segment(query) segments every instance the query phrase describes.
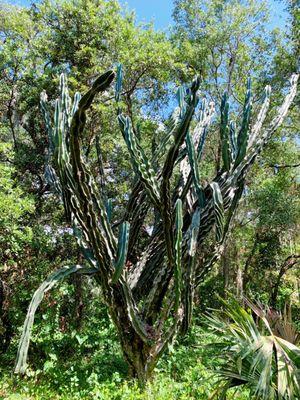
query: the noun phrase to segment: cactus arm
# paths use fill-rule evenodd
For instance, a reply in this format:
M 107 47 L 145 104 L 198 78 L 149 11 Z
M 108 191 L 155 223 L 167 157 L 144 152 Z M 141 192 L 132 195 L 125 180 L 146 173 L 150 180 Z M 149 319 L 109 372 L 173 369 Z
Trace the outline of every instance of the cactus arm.
M 99 269 L 96 258 L 95 258 L 92 250 L 90 246 L 88 246 L 86 241 L 83 237 L 82 230 L 78 227 L 76 222 L 74 222 L 73 227 L 73 234 L 75 237 L 80 250 L 86 260 L 90 265 L 92 267 L 98 270 Z
M 262 150 L 266 144 L 270 139 L 276 130 L 281 126 L 283 121 L 286 116 L 291 105 L 297 93 L 297 85 L 299 78 L 299 74 L 293 74 L 290 79 L 290 89 L 285 98 L 276 115 L 270 123 L 267 128 L 261 128 L 261 132 L 257 137 L 257 139 L 252 145 L 244 159 L 241 163 L 235 170 L 232 177 L 232 181 L 235 182 L 243 175 L 244 175 L 253 163 L 258 155 Z
M 117 258 L 114 264 L 115 271 L 114 272 L 111 281 L 114 285 L 117 282 L 121 275 L 125 265 L 127 256 L 128 249 L 129 235 L 130 224 L 127 221 L 123 222 L 120 228 L 118 244 L 118 249 Z
M 157 183 L 157 179 L 154 170 L 150 161 L 146 156 L 143 150 L 139 144 L 135 134 L 132 129 L 129 118 L 119 115 L 118 117 L 119 121 L 119 125 L 131 156 L 131 161 L 149 196 L 154 205 L 159 208 L 159 191 Z
M 203 153 L 204 147 L 208 132 L 208 129 L 211 123 L 214 112 L 214 103 L 211 104 L 208 109 L 205 106 L 206 102 L 202 101 L 202 109 L 200 113 L 199 121 L 193 133 L 194 142 L 197 147 L 197 164 L 201 161 Z M 183 176 L 179 178 L 177 185 L 177 190 L 182 200 L 186 199 L 193 181 L 192 172 L 189 172 L 187 179 L 183 179 L 182 180 Z M 186 160 L 183 160 L 182 163 L 181 170 L 187 169 L 189 171 Z M 196 144 L 198 140 L 198 145 Z
M 229 130 L 230 148 L 231 161 L 234 162 L 237 155 L 237 149 L 236 130 L 236 126 L 234 121 L 231 121 L 230 124 Z
M 262 106 L 260 110 L 255 123 L 250 133 L 248 148 L 251 148 L 257 139 L 267 115 L 268 110 L 270 105 L 270 100 L 271 88 L 270 86 L 266 86 L 265 91 L 265 98 Z
M 297 85 L 299 78 L 299 74 L 293 74 L 290 79 L 290 89 L 283 102 L 277 113 L 276 117 L 274 117 L 267 129 L 263 130 L 261 137 L 258 140 L 254 147 L 257 152 L 260 152 L 264 146 L 268 141 L 277 129 L 281 126 L 283 121 L 286 116 L 291 105 L 296 95 L 297 91 Z
M 112 219 L 112 199 L 110 198 L 106 201 L 105 205 L 107 218 L 109 223 L 111 223 Z
M 189 237 L 188 248 L 188 263 L 184 281 L 184 286 L 183 303 L 184 313 L 181 330 L 183 334 L 186 334 L 191 323 L 192 316 L 193 310 L 194 286 L 195 273 L 196 261 L 197 239 L 199 231 L 200 225 L 200 208 L 197 208 L 193 215 L 191 224 L 188 233 Z
M 221 119 L 220 130 L 221 144 L 222 158 L 224 169 L 229 172 L 230 166 L 230 159 L 229 138 L 229 128 L 228 124 L 229 120 L 229 109 L 228 94 L 225 92 L 222 98 L 221 107 Z
M 140 319 L 139 313 L 133 298 L 132 293 L 128 285 L 127 280 L 126 282 L 122 276 L 121 276 L 119 280 L 120 284 L 121 284 L 126 301 L 127 313 L 128 317 L 131 322 L 134 329 L 139 336 L 144 342 L 148 343 L 151 339 L 148 334 L 146 330 L 144 322 Z
M 106 89 L 115 75 L 110 71 L 97 79 L 91 89 L 81 98 L 79 94 L 76 93 L 72 109 L 64 74 L 61 77 L 60 83 L 61 93 L 61 97 L 56 103 L 54 118 L 53 141 L 56 146 L 54 157 L 57 167 L 61 184 L 63 188 L 63 200 L 67 214 L 71 221 L 71 214 L 73 214 L 82 227 L 92 247 L 102 249 L 95 254 L 103 268 L 105 264 L 108 265 L 107 260 L 113 259 L 116 246 L 116 242 L 110 226 L 102 199 L 98 196 L 96 187 L 91 176 L 81 161 L 79 139 L 84 127 L 86 117 L 85 112 L 98 92 Z M 106 263 L 103 257 L 106 253 Z M 98 219 L 99 217 L 101 225 L 99 226 Z
M 78 110 L 77 110 L 79 118 L 83 116 L 85 111 L 90 107 L 96 95 L 97 94 L 106 90 L 110 87 L 111 84 L 115 77 L 115 73 L 110 70 L 105 73 L 101 75 L 97 78 L 93 84 L 91 89 L 86 92 L 79 101 Z M 82 132 L 81 128 L 84 126 L 80 126 L 78 133 Z
M 53 130 L 52 130 L 50 114 L 47 101 L 47 95 L 45 91 L 44 90 L 41 94 L 40 103 L 45 123 L 49 141 L 49 153 L 52 154 L 56 146 L 55 142 L 54 144 Z
M 181 299 L 182 285 L 182 240 L 183 216 L 182 215 L 182 202 L 179 198 L 176 203 L 176 216 L 175 225 L 176 229 L 175 240 L 175 263 L 174 276 L 175 298 L 175 313 L 177 313 L 180 303 Z
M 108 258 L 113 258 L 115 253 L 116 243 L 113 233 L 108 220 L 105 207 L 102 200 L 97 193 L 97 188 L 90 174 L 82 163 L 81 156 L 79 139 L 84 128 L 86 119 L 85 112 L 90 107 L 95 96 L 98 92 L 106 90 L 114 78 L 114 73 L 109 71 L 97 78 L 92 87 L 80 100 L 77 108 L 72 119 L 70 130 L 70 153 L 73 172 L 72 177 L 76 183 L 76 189 L 75 193 L 84 212 L 86 223 L 91 229 L 87 228 L 87 233 L 91 236 L 90 240 L 96 244 L 98 242 L 98 247 L 102 247 L 106 248 Z M 103 232 L 99 231 L 98 223 L 99 216 Z
M 191 134 L 190 136 L 189 131 L 186 136 L 186 143 L 189 161 L 192 175 L 200 207 L 204 207 L 205 203 L 205 198 L 202 186 L 201 186 L 199 169 L 194 145 L 192 141 Z
M 115 90 L 115 99 L 117 103 L 119 102 L 122 88 L 123 72 L 122 64 L 118 64 L 117 69 L 116 77 Z
M 252 107 L 251 100 L 252 102 L 251 87 L 251 82 L 250 77 L 247 82 L 247 88 L 246 92 L 243 112 L 243 116 L 240 130 L 238 134 L 237 141 L 237 148 L 238 146 L 237 154 L 235 162 L 234 167 L 237 167 L 245 157 L 248 143 L 249 130 L 251 111 Z
M 73 273 L 92 273 L 97 271 L 92 268 L 86 268 L 79 265 L 75 265 L 73 266 L 66 266 L 56 271 L 47 278 L 40 286 L 36 291 L 33 296 L 29 306 L 27 314 L 23 327 L 21 338 L 19 344 L 16 362 L 15 370 L 14 372 L 18 374 L 24 374 L 26 370 L 26 364 L 30 340 L 32 328 L 34 321 L 35 313 L 39 305 L 43 299 L 45 293 L 47 292 L 61 280 Z
M 161 214 L 163 221 L 163 225 L 169 268 L 172 269 L 174 265 L 173 238 L 172 229 L 172 204 L 170 190 L 170 180 L 179 152 L 179 150 L 184 141 L 194 114 L 198 101 L 197 90 L 199 89 L 200 81 L 197 77 L 192 84 L 182 120 L 174 136 L 174 143 L 168 151 L 161 173 L 162 178 L 160 190 L 161 208 Z
M 191 89 L 190 99 L 188 104 L 186 105 L 184 114 L 179 125 L 174 134 L 174 144 L 170 148 L 167 155 L 164 165 L 162 169 L 162 180 L 161 191 L 162 193 L 165 186 L 166 188 L 167 183 L 170 178 L 172 174 L 173 170 L 180 148 L 184 141 L 187 133 L 197 105 L 198 103 L 197 91 L 199 88 L 200 82 L 197 78 L 193 83 Z
M 217 182 L 212 182 L 210 185 L 212 190 L 214 209 L 216 224 L 216 238 L 217 242 L 221 242 L 223 237 L 224 225 L 224 212 L 223 199 L 221 191 L 219 186 Z

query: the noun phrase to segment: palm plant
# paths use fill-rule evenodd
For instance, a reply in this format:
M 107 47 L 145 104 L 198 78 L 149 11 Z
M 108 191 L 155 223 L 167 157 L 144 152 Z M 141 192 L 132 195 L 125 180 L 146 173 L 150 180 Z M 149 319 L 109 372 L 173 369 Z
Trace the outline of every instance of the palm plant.
M 247 387 L 254 399 L 267 400 L 286 400 L 299 399 L 300 393 L 300 348 L 277 334 L 276 330 L 271 327 L 266 312 L 260 307 L 247 300 L 249 311 L 242 307 L 237 300 L 230 297 L 229 301 L 223 301 L 223 309 L 207 317 L 208 324 L 219 336 L 221 340 L 214 345 L 221 360 L 222 366 L 217 372 L 219 379 L 216 389 L 211 398 L 225 399 L 227 391 L 232 388 L 243 386 Z M 259 318 L 258 322 L 253 318 L 252 312 Z M 285 326 L 282 321 L 281 326 Z
M 300 345 L 300 333 L 297 329 L 296 325 L 293 320 L 292 313 L 292 307 L 287 302 L 285 305 L 283 311 L 279 311 L 267 305 L 265 305 L 260 302 L 253 303 L 249 299 L 245 298 L 245 303 L 251 308 L 255 315 L 259 318 L 266 318 L 274 334 L 296 345 Z
M 265 94 L 260 110 L 256 116 L 252 117 L 252 100 L 250 80 L 247 87 L 245 101 L 238 129 L 235 123 L 230 121 L 228 96 L 225 92 L 221 106 L 220 135 L 222 166 L 209 184 L 205 184 L 199 168 L 205 142 L 214 115 L 214 106 L 199 98 L 200 79 L 196 77 L 191 85 L 180 88 L 178 92 L 178 105 L 159 145 L 150 156 L 142 149 L 136 130 L 130 118 L 122 114 L 120 101 L 122 82 L 122 70 L 119 66 L 115 85 L 118 120 L 135 175 L 135 181 L 121 220 L 115 220 L 102 184 L 100 188 L 83 155 L 82 144 L 87 112 L 97 94 L 108 90 L 116 75 L 114 71 L 109 71 L 97 78 L 90 90 L 82 97 L 77 93 L 72 101 L 69 95 L 65 75 L 61 76 L 60 84 L 61 96 L 56 102 L 53 118 L 45 93 L 42 94 L 41 105 L 49 135 L 50 146 L 46 174 L 48 181 L 60 195 L 70 224 L 79 246 L 85 258 L 85 264 L 67 267 L 56 272 L 47 279 L 34 294 L 25 322 L 17 356 L 16 372 L 25 372 L 30 335 L 35 312 L 44 294 L 59 280 L 73 273 L 90 274 L 101 288 L 103 297 L 118 332 L 124 355 L 132 375 L 143 381 L 150 377 L 159 358 L 179 331 L 187 332 L 191 319 L 195 289 L 220 256 L 231 221 L 244 188 L 245 177 L 255 159 L 284 119 L 296 93 L 298 75 L 292 75 L 290 89 L 276 115 L 267 126 L 263 126 L 270 103 L 270 87 L 266 88 Z M 213 250 L 206 248 L 205 241 L 215 228 L 215 245 Z M 149 220 L 154 221 L 150 232 L 145 239 L 143 227 Z M 201 251 L 202 257 L 196 257 Z

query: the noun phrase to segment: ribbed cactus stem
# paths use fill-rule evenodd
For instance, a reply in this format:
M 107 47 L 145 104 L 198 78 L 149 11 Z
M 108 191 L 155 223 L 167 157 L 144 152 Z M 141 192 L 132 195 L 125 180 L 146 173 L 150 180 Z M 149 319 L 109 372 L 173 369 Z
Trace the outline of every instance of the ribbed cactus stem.
M 292 77 L 290 90 L 270 125 L 264 128 L 264 124 L 270 104 L 270 88 L 266 87 L 265 98 L 255 121 L 252 116 L 251 84 L 248 80 L 241 120 L 230 122 L 228 95 L 224 95 L 221 103 L 220 134 L 222 164 L 210 184 L 200 169 L 204 153 L 204 146 L 214 114 L 214 105 L 199 99 L 200 78 L 196 77 L 190 86 L 184 85 L 178 92 L 178 106 L 172 115 L 167 128 L 154 133 L 160 141 L 150 158 L 142 146 L 143 129 L 132 126 L 131 119 L 121 114 L 122 78 L 122 66 L 118 64 L 116 73 L 109 71 L 98 77 L 90 89 L 82 97 L 77 92 L 72 101 L 69 95 L 66 77 L 62 75 L 60 79 L 60 98 L 55 102 L 54 117 L 52 121 L 45 92 L 41 96 L 41 106 L 49 138 L 49 149 L 45 174 L 49 183 L 61 197 L 66 213 L 67 220 L 73 228 L 74 235 L 88 267 L 76 266 L 59 270 L 50 276 L 36 292 L 29 307 L 19 348 L 16 372 L 24 372 L 34 314 L 44 294 L 60 279 L 72 273 L 90 273 L 101 288 L 101 292 L 118 332 L 125 357 L 134 375 L 143 381 L 149 378 L 160 356 L 179 331 L 186 333 L 191 323 L 195 288 L 207 275 L 215 262 L 220 258 L 231 223 L 244 187 L 246 174 L 254 161 L 285 117 L 296 94 L 298 75 Z M 82 141 L 88 111 L 96 95 L 109 89 L 116 76 L 115 99 L 117 103 L 119 125 L 128 150 L 130 162 L 134 171 L 135 182 L 124 212 L 116 219 L 117 212 L 112 215 L 111 201 L 107 199 L 104 178 L 99 186 L 92 169 L 82 155 Z M 212 246 L 206 247 L 207 240 L 216 242 Z M 216 232 L 214 240 L 210 234 L 214 228 Z M 115 237 L 119 226 L 119 239 Z

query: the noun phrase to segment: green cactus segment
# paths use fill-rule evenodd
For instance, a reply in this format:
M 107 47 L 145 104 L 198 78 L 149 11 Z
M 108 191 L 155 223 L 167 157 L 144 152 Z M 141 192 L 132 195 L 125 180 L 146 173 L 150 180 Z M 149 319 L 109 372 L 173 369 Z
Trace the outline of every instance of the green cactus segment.
M 208 131 L 207 127 L 205 125 L 202 130 L 201 135 L 199 139 L 199 142 L 197 148 L 197 158 L 199 162 L 202 158 L 205 143 Z
M 45 167 L 45 169 L 44 176 L 46 181 L 54 191 L 57 194 L 61 197 L 62 197 L 62 188 L 58 178 L 55 171 L 51 165 L 47 164 Z
M 221 120 L 220 131 L 221 141 L 222 157 L 223 165 L 226 171 L 229 171 L 230 167 L 230 158 L 229 137 L 229 107 L 228 96 L 227 92 L 225 92 L 222 98 L 221 107 Z
M 192 174 L 193 179 L 200 207 L 203 208 L 205 205 L 205 198 L 202 186 L 201 186 L 199 169 L 195 149 L 190 133 L 188 132 L 185 140 L 187 148 L 188 156 Z
M 126 300 L 128 316 L 131 322 L 133 327 L 136 332 L 145 343 L 150 343 L 151 341 L 151 337 L 149 337 L 149 335 L 147 331 L 144 323 L 141 319 L 139 315 L 139 312 L 136 306 L 131 292 L 128 285 L 121 276 L 120 278 L 120 282 L 122 286 Z
M 196 253 L 197 243 L 197 239 L 200 227 L 200 217 L 201 213 L 200 212 L 200 208 L 198 207 L 195 211 L 193 215 L 191 224 L 189 230 L 189 238 L 188 253 L 190 257 L 194 257 Z
M 123 71 L 122 64 L 118 64 L 117 69 L 116 77 L 115 92 L 115 98 L 116 102 L 119 102 L 122 89 L 123 73 Z
M 200 227 L 200 219 L 201 211 L 199 207 L 198 207 L 193 214 L 192 221 L 190 225 L 188 233 L 189 237 L 188 244 L 188 263 L 185 275 L 184 284 L 183 298 L 184 318 L 183 318 L 181 330 L 183 334 L 186 334 L 191 323 L 193 310 L 193 302 L 195 282 L 196 255 L 197 245 L 197 240 Z
M 139 146 L 138 140 L 132 129 L 129 118 L 122 115 L 118 116 L 120 127 L 122 132 L 129 151 L 131 156 L 131 160 L 134 168 L 139 176 L 145 187 L 150 198 L 155 206 L 159 208 L 159 190 L 157 182 L 157 178 L 155 174 L 154 170 L 151 164 L 140 145 Z
M 24 324 L 21 337 L 19 344 L 16 362 L 15 371 L 13 372 L 23 374 L 26 370 L 26 365 L 29 346 L 32 328 L 34 321 L 35 313 L 39 305 L 43 299 L 45 293 L 49 291 L 55 284 L 69 275 L 73 273 L 81 272 L 84 273 L 89 273 L 94 272 L 90 269 L 88 269 L 79 265 L 72 266 L 66 266 L 60 269 L 49 276 L 40 286 L 36 291 L 33 296 L 29 306 L 26 318 Z
M 180 111 L 178 107 L 177 107 L 171 116 L 169 126 L 165 134 L 162 138 L 159 144 L 159 145 L 155 151 L 153 157 L 153 163 L 158 162 L 160 158 L 164 155 L 167 147 L 170 144 L 174 141 L 174 134 L 176 131 L 181 120 L 180 115 Z
M 110 70 L 108 71 L 97 78 L 92 86 L 92 88 L 86 92 L 80 100 L 78 106 L 78 111 L 81 113 L 85 111 L 90 107 L 95 96 L 97 94 L 106 90 L 111 84 L 116 74 L 112 71 Z
M 199 78 L 196 78 L 193 82 L 185 98 L 186 105 L 182 106 L 185 110 L 184 116 L 180 117 L 180 121 L 176 128 L 174 132 L 174 142 L 168 151 L 164 165 L 162 169 L 162 180 L 161 189 L 163 193 L 167 188 L 169 184 L 169 180 L 172 174 L 175 163 L 176 163 L 180 148 L 184 141 L 190 125 L 192 119 L 199 101 L 197 94 L 200 84 Z M 167 193 L 167 198 L 169 195 Z
M 231 161 L 234 162 L 237 154 L 237 147 L 236 130 L 236 126 L 234 121 L 231 121 L 230 124 L 229 133 L 230 143 L 230 147 Z
M 178 310 L 180 302 L 182 289 L 182 265 L 181 267 L 182 259 L 182 233 L 183 223 L 182 206 L 182 202 L 179 198 L 176 203 L 176 208 L 175 231 L 176 229 L 175 236 L 175 266 L 174 275 L 175 297 L 175 313 Z
M 177 98 L 180 111 L 180 117 L 182 118 L 184 115 L 186 111 L 186 107 L 187 105 L 186 100 L 187 94 L 187 90 L 186 86 L 182 85 L 184 86 L 179 87 L 178 91 L 177 92 Z
M 235 167 L 239 165 L 244 158 L 245 157 L 248 143 L 249 131 L 251 112 L 252 105 L 251 84 L 251 79 L 249 78 L 247 82 L 247 88 L 246 92 L 243 112 L 243 116 L 240 130 L 238 134 L 237 141 L 237 149 L 238 147 L 237 156 L 235 162 Z
M 84 257 L 91 267 L 96 268 L 94 269 L 99 270 L 99 267 L 95 258 L 93 252 L 89 246 L 87 244 L 83 237 L 82 231 L 74 222 L 73 229 L 73 234 L 75 237 L 80 250 Z
M 124 222 L 123 222 L 120 228 L 118 244 L 118 248 L 117 259 L 114 265 L 115 270 L 112 277 L 111 282 L 114 284 L 118 281 L 121 275 L 125 265 L 127 256 L 128 248 L 129 236 L 130 224 L 126 221 Z
M 64 123 L 66 123 L 68 127 L 70 122 L 71 104 L 71 99 L 69 95 L 66 77 L 64 74 L 61 74 L 60 79 L 60 87 L 59 87 L 61 95 L 61 100 L 60 98 L 61 103 L 61 107 L 64 114 Z
M 214 207 L 214 211 L 216 226 L 216 239 L 219 244 L 222 240 L 223 238 L 224 224 L 224 212 L 223 199 L 221 191 L 219 186 L 217 182 L 212 182 L 210 185 L 212 189 L 213 201 Z

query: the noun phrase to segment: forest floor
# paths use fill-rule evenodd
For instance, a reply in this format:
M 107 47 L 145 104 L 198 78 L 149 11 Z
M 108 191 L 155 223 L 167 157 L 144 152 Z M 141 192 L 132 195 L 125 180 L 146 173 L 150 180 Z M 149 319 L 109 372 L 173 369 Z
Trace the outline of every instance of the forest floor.
M 120 400 L 208 400 L 213 393 L 217 378 L 214 370 L 218 365 L 219 361 L 214 356 L 213 346 L 208 345 L 217 341 L 217 337 L 199 327 L 194 327 L 190 335 L 179 343 L 169 347 L 168 351 L 158 364 L 153 381 L 149 382 L 144 388 L 140 388 L 136 381 L 127 379 L 127 371 L 117 341 L 107 330 L 99 342 L 94 342 L 94 346 L 90 346 L 89 341 L 94 339 L 86 337 L 77 337 L 79 348 L 74 354 L 64 355 L 63 359 L 55 353 L 47 355 L 46 360 L 41 361 L 38 368 L 38 354 L 34 354 L 37 344 L 33 343 L 31 347 L 31 357 L 34 361 L 35 368 L 29 368 L 25 377 L 20 378 L 12 374 L 13 366 L 13 351 L 1 360 L 0 375 L 0 400 L 31 400 L 35 399 L 44 400 L 48 399 L 75 400 L 79 399 Z M 245 400 L 249 398 L 246 392 L 238 392 L 230 393 L 227 399 L 236 399 Z

